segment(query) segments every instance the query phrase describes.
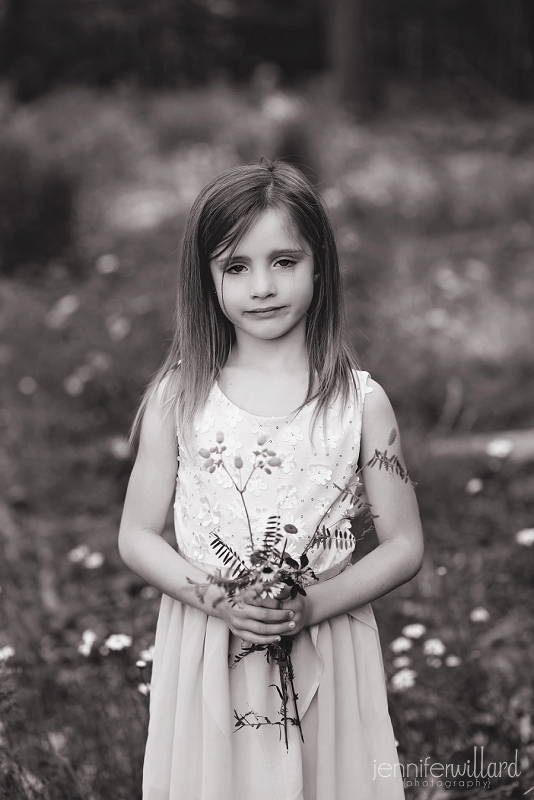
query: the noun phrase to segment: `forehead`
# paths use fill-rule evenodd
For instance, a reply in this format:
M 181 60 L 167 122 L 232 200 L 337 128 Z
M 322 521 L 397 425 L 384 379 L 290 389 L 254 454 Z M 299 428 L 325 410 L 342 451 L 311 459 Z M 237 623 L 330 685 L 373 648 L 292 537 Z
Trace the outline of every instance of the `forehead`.
M 215 257 L 217 260 L 226 258 L 230 255 L 246 255 L 248 251 L 254 252 L 275 247 L 279 249 L 302 249 L 306 243 L 288 212 L 283 209 L 267 208 L 259 214 L 250 227 L 237 241 L 231 244 L 222 251 L 216 253 Z

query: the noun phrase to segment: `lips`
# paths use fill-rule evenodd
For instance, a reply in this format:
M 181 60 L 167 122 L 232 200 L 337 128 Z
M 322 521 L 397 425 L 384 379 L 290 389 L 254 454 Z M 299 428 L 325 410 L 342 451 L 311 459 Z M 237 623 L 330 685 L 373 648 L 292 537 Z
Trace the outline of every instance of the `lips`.
M 268 307 L 264 308 L 259 308 L 248 311 L 244 313 L 260 316 L 282 310 L 283 307 Z

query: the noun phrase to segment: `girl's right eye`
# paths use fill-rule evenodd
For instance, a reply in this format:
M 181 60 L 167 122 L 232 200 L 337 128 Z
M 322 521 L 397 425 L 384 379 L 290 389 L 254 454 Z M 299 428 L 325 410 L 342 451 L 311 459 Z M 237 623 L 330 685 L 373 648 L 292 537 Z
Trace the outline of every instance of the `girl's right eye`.
M 246 269 L 245 265 L 239 264 L 232 264 L 226 268 L 225 272 L 231 274 L 241 274 L 242 271 Z

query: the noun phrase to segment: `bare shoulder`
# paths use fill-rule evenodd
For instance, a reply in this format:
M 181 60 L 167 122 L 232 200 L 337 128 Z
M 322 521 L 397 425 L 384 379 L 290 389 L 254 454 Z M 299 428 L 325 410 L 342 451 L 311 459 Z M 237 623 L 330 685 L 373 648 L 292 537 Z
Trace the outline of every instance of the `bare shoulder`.
M 362 444 L 383 450 L 387 447 L 395 444 L 400 445 L 398 425 L 392 405 L 383 387 L 371 378 L 367 379 L 367 392 L 364 399 L 362 423 Z
M 175 401 L 177 389 L 177 381 L 172 373 L 163 378 L 148 397 L 141 424 L 139 444 L 139 451 L 159 449 L 163 446 L 167 449 L 176 449 L 176 430 Z
M 370 377 L 368 377 L 366 385 L 366 393 L 364 398 L 363 413 L 363 418 L 374 422 L 378 421 L 381 417 L 388 417 L 395 414 L 388 396 L 382 386 Z

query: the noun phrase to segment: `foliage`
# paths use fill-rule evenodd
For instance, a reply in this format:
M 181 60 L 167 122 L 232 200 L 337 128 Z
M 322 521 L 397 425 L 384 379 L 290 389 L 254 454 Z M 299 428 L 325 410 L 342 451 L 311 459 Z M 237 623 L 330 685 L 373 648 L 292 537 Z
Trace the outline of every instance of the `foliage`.
M 51 797 L 137 798 L 147 718 L 146 679 L 140 680 L 135 658 L 153 642 L 159 597 L 123 567 L 116 550 L 117 525 L 131 461 L 125 438 L 140 391 L 159 364 L 171 324 L 175 261 L 183 218 L 194 195 L 209 177 L 227 166 L 277 151 L 290 122 L 299 130 L 337 225 L 345 277 L 349 329 L 365 367 L 385 386 L 398 415 L 404 451 L 414 477 L 426 535 L 427 560 L 416 579 L 375 603 L 401 760 L 467 758 L 477 741 L 504 760 L 518 748 L 522 772 L 521 795 L 532 786 L 532 613 L 533 549 L 513 538 L 519 530 L 533 528 L 534 474 L 531 464 L 518 464 L 507 456 L 441 463 L 428 456 L 428 437 L 533 427 L 532 294 L 534 257 L 532 143 L 533 116 L 530 108 L 504 104 L 472 114 L 461 101 L 439 113 L 415 108 L 392 110 L 365 126 L 349 118 L 318 90 L 299 95 L 273 90 L 232 91 L 220 88 L 154 95 L 67 89 L 24 106 L 2 97 L 2 147 L 15 141 L 41 176 L 57 166 L 74 187 L 69 246 L 61 253 L 25 256 L 0 278 L 0 479 L 6 488 L 0 507 L 2 629 L 0 644 L 16 648 L 0 677 L 12 700 L 2 700 L 2 781 L 11 788 L 25 769 L 43 783 Z M 420 623 L 447 647 L 444 656 L 427 656 L 423 639 L 401 655 L 389 647 L 411 623 Z M 132 635 L 132 648 L 99 652 L 114 631 Z M 395 691 L 393 679 L 402 668 L 417 672 L 412 688 Z M 374 545 L 355 522 L 356 559 Z M 77 650 L 87 629 L 97 636 L 87 657 Z M 482 607 L 490 616 L 473 622 L 471 612 Z M 394 665 L 402 655 L 412 660 L 405 668 Z M 449 654 L 461 660 L 457 666 L 446 665 Z M 465 489 L 477 477 L 476 492 Z M 9 212 L 9 195 L 0 202 Z M 170 524 L 163 535 L 173 541 Z

